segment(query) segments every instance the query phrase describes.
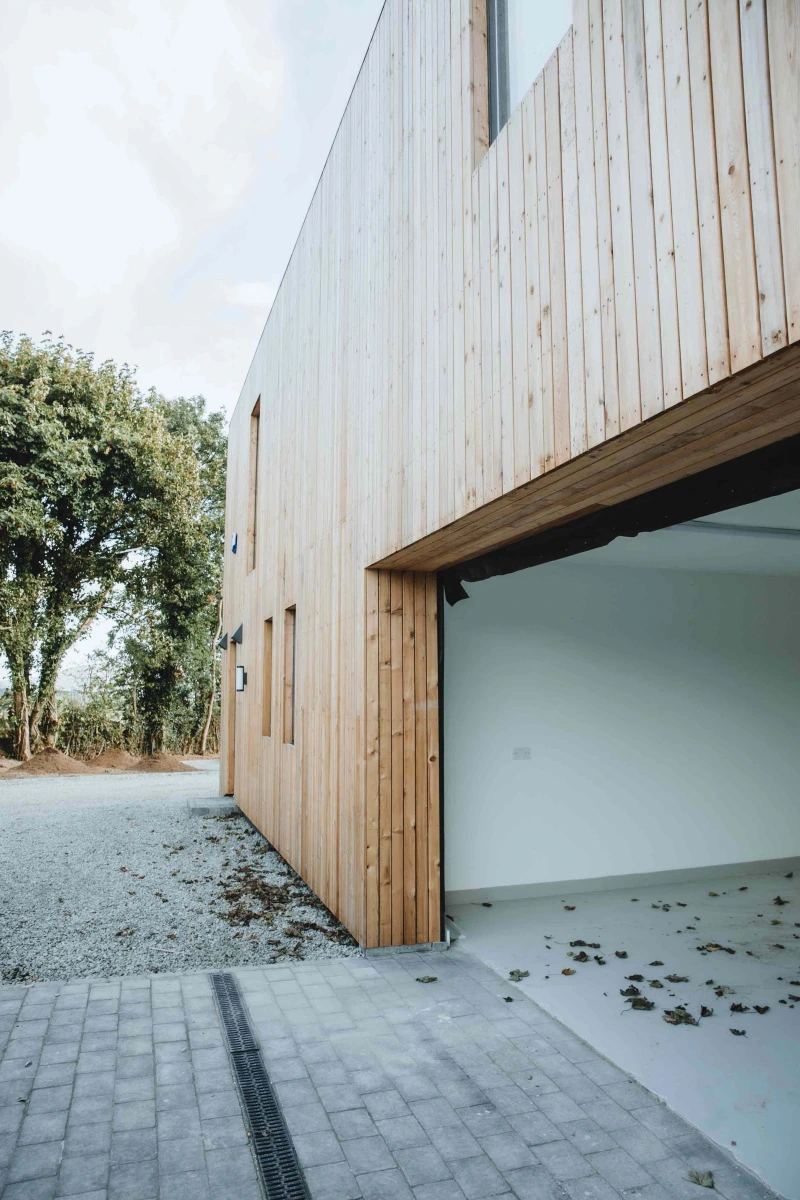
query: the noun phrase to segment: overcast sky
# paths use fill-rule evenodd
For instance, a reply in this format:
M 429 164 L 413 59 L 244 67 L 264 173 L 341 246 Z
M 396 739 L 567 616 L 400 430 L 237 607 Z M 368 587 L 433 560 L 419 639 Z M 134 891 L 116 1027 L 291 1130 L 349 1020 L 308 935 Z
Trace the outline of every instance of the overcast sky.
M 380 11 L 382 0 L 14 0 L 0 6 L 0 327 L 38 337 L 45 329 L 65 336 L 74 346 L 138 366 L 140 383 L 170 395 L 203 393 L 215 407 L 233 407 Z
M 137 366 L 140 383 L 171 396 L 203 393 L 215 408 L 232 410 L 380 12 L 383 0 L 13 0 L 0 4 L 0 328 L 37 337 L 48 329 L 79 348 Z M 69 653 L 60 685 L 75 686 L 88 652 L 104 643 L 109 623 L 102 621 Z

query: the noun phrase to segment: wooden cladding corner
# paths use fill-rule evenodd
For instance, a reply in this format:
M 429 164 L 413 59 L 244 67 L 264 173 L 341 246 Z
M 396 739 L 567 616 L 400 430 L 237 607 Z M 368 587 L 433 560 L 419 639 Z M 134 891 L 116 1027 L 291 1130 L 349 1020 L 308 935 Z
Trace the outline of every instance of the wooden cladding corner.
M 366 654 L 365 658 L 366 734 L 366 947 L 416 944 L 441 940 L 440 768 L 437 586 L 435 574 L 368 569 L 366 573 Z

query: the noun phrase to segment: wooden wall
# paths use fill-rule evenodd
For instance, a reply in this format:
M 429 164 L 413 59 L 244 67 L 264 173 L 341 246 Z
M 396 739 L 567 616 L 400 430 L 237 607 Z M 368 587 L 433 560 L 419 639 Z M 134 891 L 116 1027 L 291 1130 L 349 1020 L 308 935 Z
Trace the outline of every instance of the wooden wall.
M 800 429 L 797 344 L 800 337 L 800 5 L 791 0 L 575 0 L 573 26 L 492 148 L 486 149 L 485 0 L 387 0 L 247 378 L 231 427 L 227 541 L 238 532 L 239 551 L 226 553 L 225 628 L 245 627 L 237 658 L 249 670 L 246 692 L 225 694 L 222 757 L 226 763 L 235 724 L 235 792 L 241 807 L 365 945 L 424 942 L 439 936 L 438 695 L 435 569 L 551 523 Z M 297 606 L 297 740 L 283 741 L 284 612 Z M 251 419 L 260 401 L 255 569 L 248 571 Z M 263 627 L 273 618 L 271 737 L 263 735 Z

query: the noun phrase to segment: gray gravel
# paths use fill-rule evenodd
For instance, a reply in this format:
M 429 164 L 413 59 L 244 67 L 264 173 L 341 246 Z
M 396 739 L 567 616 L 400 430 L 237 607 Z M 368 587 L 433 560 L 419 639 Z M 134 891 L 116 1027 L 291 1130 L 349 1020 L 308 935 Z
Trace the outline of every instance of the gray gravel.
M 234 965 L 256 965 L 292 959 L 360 954 L 355 942 L 293 871 L 240 814 L 226 817 L 192 815 L 189 807 L 213 803 L 217 794 L 217 773 L 206 769 L 183 775 L 116 775 L 0 780 L 0 977 L 4 982 L 175 972 Z

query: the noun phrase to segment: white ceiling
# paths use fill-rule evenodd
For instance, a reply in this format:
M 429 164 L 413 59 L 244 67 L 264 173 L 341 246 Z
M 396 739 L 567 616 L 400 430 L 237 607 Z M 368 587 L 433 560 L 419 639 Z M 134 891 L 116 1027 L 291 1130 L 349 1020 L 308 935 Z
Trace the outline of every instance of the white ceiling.
M 634 538 L 618 538 L 608 546 L 569 558 L 570 563 L 752 574 L 800 576 L 800 490 L 701 518 L 706 523 L 774 529 L 797 530 L 799 535 L 796 539 L 737 533 L 681 526 L 650 533 L 643 533 Z

